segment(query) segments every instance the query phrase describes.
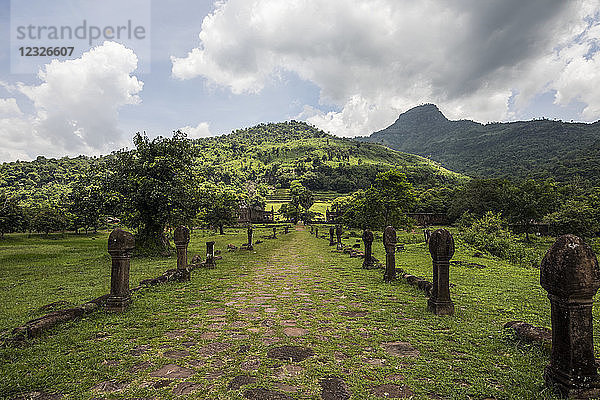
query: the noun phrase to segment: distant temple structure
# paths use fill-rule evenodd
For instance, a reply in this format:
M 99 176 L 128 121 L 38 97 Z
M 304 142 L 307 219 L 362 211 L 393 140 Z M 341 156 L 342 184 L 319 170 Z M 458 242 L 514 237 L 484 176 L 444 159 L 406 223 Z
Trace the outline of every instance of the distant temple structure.
M 274 211 L 273 206 L 269 212 L 258 207 L 240 207 L 239 212 L 238 219 L 238 223 L 270 223 L 274 222 Z
M 440 213 L 408 213 L 407 216 L 415 220 L 416 224 L 419 226 L 444 225 L 448 225 L 449 223 L 448 219 L 446 214 Z
M 446 214 L 438 213 L 408 213 L 407 216 L 415 220 L 416 224 L 419 226 L 444 225 L 448 225 L 448 219 Z M 341 213 L 330 211 L 328 208 L 326 211 L 326 223 L 336 223 Z
M 327 207 L 326 214 L 326 222 L 329 223 L 336 223 L 340 215 L 340 213 L 331 211 Z

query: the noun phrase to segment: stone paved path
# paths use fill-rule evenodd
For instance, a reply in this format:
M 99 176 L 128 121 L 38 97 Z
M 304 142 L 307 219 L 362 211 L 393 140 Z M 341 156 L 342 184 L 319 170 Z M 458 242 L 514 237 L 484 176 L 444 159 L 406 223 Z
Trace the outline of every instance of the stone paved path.
M 390 373 L 390 364 L 399 365 L 419 357 L 419 351 L 384 328 L 383 310 L 373 306 L 371 289 L 356 281 L 344 263 L 358 270 L 362 261 L 343 254 L 333 254 L 326 240 L 315 238 L 298 226 L 296 231 L 279 238 L 268 256 L 257 257 L 246 264 L 240 276 L 231 276 L 227 283 L 228 287 L 219 298 L 212 298 L 209 308 L 206 301 L 198 301 L 190 306 L 186 318 L 181 318 L 178 328 L 165 333 L 160 349 L 155 349 L 163 362 L 148 357 L 134 366 L 131 372 L 140 376 L 139 387 L 161 390 L 168 389 L 173 395 L 202 398 L 292 399 L 409 398 L 413 393 L 400 373 Z M 95 388 L 101 395 L 120 390 L 119 382 L 101 382 Z M 139 345 L 134 351 L 142 358 L 154 349 Z M 356 376 L 365 384 L 356 389 Z M 337 260 L 335 265 L 329 265 L 333 257 Z

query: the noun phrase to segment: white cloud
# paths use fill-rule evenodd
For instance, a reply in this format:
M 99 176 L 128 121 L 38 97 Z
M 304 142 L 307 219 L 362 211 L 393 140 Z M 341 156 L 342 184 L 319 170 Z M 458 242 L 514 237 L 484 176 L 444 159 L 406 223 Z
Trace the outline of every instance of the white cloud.
M 39 154 L 54 156 L 85 154 L 97 154 L 127 143 L 118 127 L 118 111 L 122 106 L 140 103 L 139 93 L 144 84 L 131 74 L 137 69 L 137 57 L 134 52 L 120 44 L 106 41 L 103 45 L 93 48 L 77 59 L 62 61 L 54 60 L 39 72 L 38 76 L 41 81 L 39 85 L 17 85 L 19 92 L 31 100 L 35 111 L 31 115 L 15 113 L 16 99 L 0 99 L 0 141 L 7 144 L 0 155 L 0 159 L 33 158 Z M 6 108 L 13 116 L 2 114 L 1 110 Z
M 215 136 L 211 133 L 209 124 L 206 122 L 200 122 L 196 127 L 186 126 L 180 129 L 183 132 L 187 134 L 188 138 L 194 139 L 197 138 L 202 138 L 206 137 Z
M 282 2 L 278 0 L 230 0 L 216 3 L 216 11 L 204 18 L 199 36 L 200 44 L 184 57 L 172 57 L 172 75 L 180 80 L 201 76 L 213 84 L 227 87 L 234 93 L 259 92 L 282 71 L 290 71 L 321 88 L 321 102 L 339 107 L 341 111 L 325 113 L 308 107 L 300 116 L 324 129 L 342 135 L 368 134 L 390 124 L 400 112 L 423 102 L 435 102 L 449 118 L 473 118 L 480 121 L 503 120 L 519 114 L 537 94 L 557 90 L 557 103 L 564 104 L 576 99 L 588 104 L 583 117 L 600 118 L 600 95 L 593 91 L 594 85 L 583 86 L 586 77 L 597 78 L 597 56 L 585 58 L 585 51 L 598 48 L 600 4 L 592 0 L 546 0 L 487 2 L 476 0 L 458 0 L 449 2 L 400 0 L 306 0 L 295 2 Z
M 4 99 L 0 98 L 0 118 L 9 118 L 23 115 L 17 103 L 15 98 L 8 98 Z

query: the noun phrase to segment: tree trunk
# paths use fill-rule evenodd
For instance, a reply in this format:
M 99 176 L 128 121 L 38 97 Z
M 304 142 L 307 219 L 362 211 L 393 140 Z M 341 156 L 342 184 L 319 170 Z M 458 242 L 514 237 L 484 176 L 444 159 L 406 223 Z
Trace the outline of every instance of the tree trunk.
M 219 233 L 220 235 L 224 235 L 223 225 L 219 225 Z

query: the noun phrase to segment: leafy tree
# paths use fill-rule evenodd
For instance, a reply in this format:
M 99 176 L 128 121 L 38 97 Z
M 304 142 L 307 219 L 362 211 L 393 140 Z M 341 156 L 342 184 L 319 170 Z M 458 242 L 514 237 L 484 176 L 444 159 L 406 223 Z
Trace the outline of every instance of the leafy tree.
M 378 174 L 373 185 L 365 191 L 360 190 L 349 196 L 342 197 L 335 200 L 332 206 L 332 210 L 341 214 L 341 222 L 349 226 L 365 228 L 380 229 L 388 225 L 399 227 L 409 223 L 406 213 L 414 203 L 414 196 L 411 185 L 407 180 L 405 175 L 397 170 L 390 170 Z
M 310 207 L 314 204 L 314 198 L 313 194 L 310 190 L 303 186 L 299 180 L 293 180 L 290 185 L 290 193 L 291 199 L 290 203 L 283 204 L 279 211 L 287 219 L 296 223 L 300 220 L 309 221 L 314 217 L 314 213 L 309 212 Z
M 600 220 L 598 217 L 598 211 L 589 204 L 581 200 L 568 200 L 556 211 L 548 215 L 544 218 L 544 222 L 549 223 L 554 233 L 558 235 L 567 234 L 572 234 L 584 237 L 590 237 L 596 235 L 600 230 Z
M 67 222 L 66 214 L 64 210 L 62 210 L 56 205 L 48 203 L 44 203 L 31 210 L 32 214 L 30 222 L 30 229 L 36 232 L 48 235 L 52 232 L 63 230 L 66 228 Z
M 69 210 L 73 217 L 73 226 L 76 232 L 81 227 L 85 229 L 86 233 L 91 228 L 95 233 L 101 222 L 101 219 L 104 215 L 105 202 L 106 196 L 98 177 L 91 173 L 89 173 L 80 177 L 74 184 L 71 192 L 69 196 Z
M 459 190 L 453 200 L 448 212 L 451 219 L 453 220 L 459 217 L 468 211 L 476 217 L 481 217 L 488 211 L 499 213 L 503 212 L 506 206 L 506 194 L 509 183 L 506 179 L 474 179 L 469 182 Z
M 413 206 L 414 200 L 414 195 L 412 191 L 412 186 L 408 181 L 406 175 L 395 169 L 393 169 L 378 174 L 373 185 L 366 193 L 366 201 L 373 205 L 378 211 L 374 216 L 378 214 L 383 223 L 383 226 L 393 225 L 398 226 L 404 225 L 407 221 L 405 213 Z
M 172 138 L 159 137 L 151 140 L 145 135 L 136 134 L 133 140 L 136 149 L 129 151 L 123 150 L 116 152 L 110 166 L 109 186 L 119 195 L 120 213 L 124 222 L 129 226 L 137 230 L 136 240 L 139 248 L 146 252 L 168 252 L 170 246 L 164 232 L 167 227 L 190 222 L 197 213 L 199 205 L 198 189 L 194 181 L 193 167 L 196 150 L 183 132 L 175 131 Z
M 201 189 L 201 202 L 199 218 L 210 226 L 218 227 L 220 235 L 224 234 L 224 226 L 231 225 L 236 223 L 239 210 L 239 195 L 231 188 L 215 185 L 211 183 L 206 183 Z
M 23 228 L 24 218 L 23 210 L 18 203 L 16 197 L 7 195 L 8 194 L 0 190 L 0 237 L 3 237 L 5 233 L 14 232 Z
M 558 201 L 558 195 L 555 184 L 548 180 L 540 182 L 532 179 L 528 179 L 521 182 L 520 184 L 508 187 L 506 194 L 507 200 L 506 215 L 510 221 L 525 225 L 526 239 L 529 240 L 529 233 L 531 224 L 536 221 L 541 221 L 544 216 L 555 209 Z

